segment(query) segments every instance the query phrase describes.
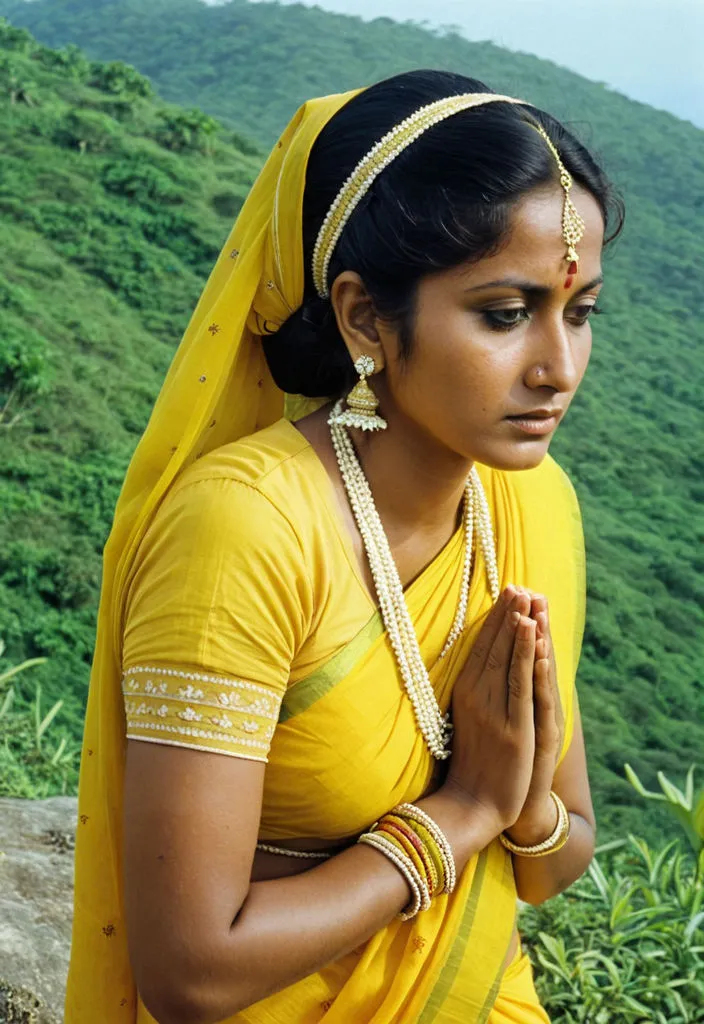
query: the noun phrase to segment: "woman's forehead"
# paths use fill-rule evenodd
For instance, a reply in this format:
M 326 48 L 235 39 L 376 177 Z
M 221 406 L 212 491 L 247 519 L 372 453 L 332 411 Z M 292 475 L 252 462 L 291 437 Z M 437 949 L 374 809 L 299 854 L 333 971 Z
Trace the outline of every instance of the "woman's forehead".
M 509 229 L 502 245 L 497 251 L 479 260 L 462 265 L 447 272 L 468 288 L 477 287 L 508 278 L 527 279 L 548 288 L 563 286 L 567 265 L 565 257 L 566 247 L 562 226 L 564 203 L 564 190 L 558 185 L 532 192 L 517 202 L 510 214 Z M 575 283 L 578 290 L 580 282 L 592 281 L 601 275 L 601 260 L 605 229 L 603 214 L 597 200 L 586 190 L 575 187 L 571 197 L 586 225 L 585 235 L 577 247 L 579 257 L 579 277 Z

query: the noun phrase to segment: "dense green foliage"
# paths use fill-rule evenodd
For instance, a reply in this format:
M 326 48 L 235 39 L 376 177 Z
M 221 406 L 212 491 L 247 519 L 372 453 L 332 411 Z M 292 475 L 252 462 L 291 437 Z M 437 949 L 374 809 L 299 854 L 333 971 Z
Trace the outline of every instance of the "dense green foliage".
M 16 709 L 34 702 L 34 679 L 42 685 L 48 704 L 64 698 L 60 718 L 75 739 L 80 739 L 100 577 L 100 555 L 125 467 L 198 294 L 260 163 L 253 149 L 200 111 L 185 111 L 154 101 L 148 81 L 124 65 L 94 65 L 73 49 L 59 53 L 37 45 L 22 31 L 0 26 L 0 315 L 0 576 L 0 632 L 13 662 L 37 655 L 49 656 L 49 663 L 34 671 L 31 689 L 24 675 L 16 683 Z
M 661 818 L 657 806 L 635 806 L 622 767 L 628 760 L 647 784 L 660 766 L 670 773 L 699 758 L 704 740 L 704 643 L 702 518 L 704 452 L 701 442 L 703 281 L 696 271 L 704 255 L 704 152 L 701 131 L 539 60 L 383 22 L 370 25 L 313 10 L 241 3 L 210 9 L 194 1 L 40 0 L 26 7 L 0 0 L 0 9 L 34 22 L 45 37 L 80 39 L 93 53 L 129 56 L 153 73 L 163 87 L 270 138 L 301 97 L 382 76 L 407 65 L 455 66 L 481 76 L 493 86 L 529 97 L 558 114 L 587 117 L 609 168 L 625 194 L 629 211 L 628 230 L 606 261 L 605 316 L 596 321 L 593 363 L 552 450 L 574 479 L 583 508 L 588 551 L 589 601 L 579 684 L 596 806 L 603 837 L 631 831 L 654 838 Z M 48 700 L 65 699 L 60 719 L 79 737 L 97 597 L 100 552 L 125 464 L 206 274 L 261 160 L 255 149 L 207 115 L 163 105 L 143 77 L 121 64 L 94 64 L 73 47 L 51 52 L 16 29 L 0 29 L 0 149 L 5 153 L 0 174 L 0 375 L 3 459 L 0 493 L 0 628 L 13 660 L 48 654 L 50 662 L 36 671 Z M 211 93 L 193 70 L 197 67 L 211 71 Z M 260 73 L 268 62 L 277 75 Z
M 631 835 L 627 843 L 615 842 L 616 850 L 605 851 L 591 863 L 588 874 L 562 895 L 539 906 L 523 908 L 520 919 L 521 939 L 535 966 L 536 988 L 553 1024 L 686 1024 L 704 1021 L 704 885 L 691 854 L 678 850 L 678 839 L 654 848 Z

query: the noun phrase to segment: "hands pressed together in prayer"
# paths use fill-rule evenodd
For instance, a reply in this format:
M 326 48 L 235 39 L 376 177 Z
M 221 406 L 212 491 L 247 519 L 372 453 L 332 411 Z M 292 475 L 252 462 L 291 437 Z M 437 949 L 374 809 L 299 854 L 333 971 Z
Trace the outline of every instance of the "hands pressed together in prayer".
M 547 599 L 543 595 L 511 585 L 505 588 L 486 620 L 454 688 L 452 705 L 454 729 L 453 750 L 446 786 L 468 798 L 478 814 L 486 818 L 488 831 L 492 838 L 503 831 L 519 846 L 539 843 L 552 833 L 557 823 L 557 811 L 550 795 L 565 732 L 564 717 L 558 688 L 554 650 L 551 637 Z
M 557 681 L 556 663 L 550 630 L 548 604 L 546 596 L 520 588 L 519 593 L 524 594 L 529 610 L 525 613 L 536 622 L 536 634 L 533 685 L 535 748 L 532 776 L 527 796 L 518 819 L 506 832 L 510 839 L 521 846 L 538 843 L 551 834 L 557 823 L 557 811 L 550 796 L 556 767 L 564 739 L 565 723 Z
M 505 588 L 486 619 L 454 687 L 452 707 L 454 729 L 449 770 L 442 788 L 450 798 L 456 798 L 472 819 L 480 822 L 479 827 L 488 845 L 501 831 L 521 847 L 537 844 L 551 835 L 557 824 L 557 810 L 550 795 L 565 731 L 546 596 L 510 584 Z M 295 874 L 310 869 L 312 862 L 257 854 L 254 876 L 257 880 Z M 339 843 L 300 841 L 307 849 L 339 848 Z

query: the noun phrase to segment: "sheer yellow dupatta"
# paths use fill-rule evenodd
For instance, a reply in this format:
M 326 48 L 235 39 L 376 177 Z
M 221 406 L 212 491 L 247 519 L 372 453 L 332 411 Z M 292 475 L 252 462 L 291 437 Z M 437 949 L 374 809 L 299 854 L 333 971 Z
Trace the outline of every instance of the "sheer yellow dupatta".
M 356 92 L 311 100 L 299 109 L 272 152 L 253 187 L 211 275 L 175 357 L 125 479 L 105 553 L 96 645 L 89 690 L 80 773 L 72 948 L 65 1011 L 66 1024 L 109 1024 L 136 1021 L 136 991 L 129 963 L 123 912 L 122 845 L 122 804 L 126 741 L 120 675 L 123 592 L 136 549 L 153 515 L 176 476 L 199 454 L 247 435 L 281 417 L 285 399 L 271 379 L 257 336 L 280 325 L 301 303 L 303 294 L 302 211 L 307 161 L 314 142 L 324 125 Z

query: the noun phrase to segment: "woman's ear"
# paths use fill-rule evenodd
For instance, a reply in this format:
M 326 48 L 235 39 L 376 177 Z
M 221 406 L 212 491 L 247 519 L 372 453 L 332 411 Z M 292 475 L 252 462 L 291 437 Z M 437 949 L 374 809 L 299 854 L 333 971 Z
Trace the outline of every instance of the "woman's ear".
M 379 331 L 378 318 L 371 298 L 359 274 L 352 271 L 345 271 L 336 278 L 331 289 L 331 304 L 336 317 L 338 328 L 354 364 L 361 355 L 368 355 L 374 360 L 376 372 L 382 371 L 385 364 L 385 356 Z

